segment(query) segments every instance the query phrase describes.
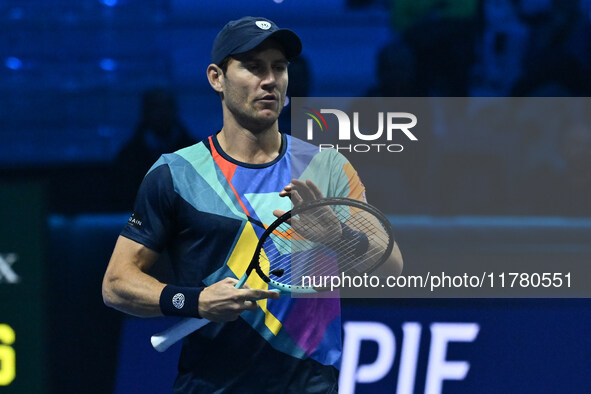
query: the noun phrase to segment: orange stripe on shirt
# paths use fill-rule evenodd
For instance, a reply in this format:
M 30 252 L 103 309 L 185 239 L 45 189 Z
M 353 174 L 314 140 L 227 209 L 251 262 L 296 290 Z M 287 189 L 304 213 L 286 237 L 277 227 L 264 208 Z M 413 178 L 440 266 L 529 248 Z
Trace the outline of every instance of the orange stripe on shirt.
M 356 171 L 350 163 L 343 164 L 343 169 L 346 175 L 349 180 L 349 193 L 348 197 L 354 199 L 366 202 L 365 193 L 365 187 L 361 181 Z
M 231 180 L 235 172 L 237 165 L 230 162 L 224 159 L 215 148 L 213 141 L 211 135 L 209 138 L 209 144 L 211 148 L 212 156 L 214 160 L 222 172 L 227 181 L 230 186 L 243 210 L 248 217 L 250 214 L 248 210 L 242 201 L 236 190 L 232 184 Z

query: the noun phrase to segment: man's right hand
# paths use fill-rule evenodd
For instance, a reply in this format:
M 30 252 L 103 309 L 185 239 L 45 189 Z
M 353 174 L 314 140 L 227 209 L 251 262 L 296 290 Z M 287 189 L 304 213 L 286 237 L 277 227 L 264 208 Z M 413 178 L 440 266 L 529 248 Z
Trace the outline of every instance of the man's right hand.
M 273 291 L 258 289 L 252 289 L 245 287 L 237 289 L 235 286 L 238 280 L 231 278 L 226 278 L 205 288 L 201 293 L 199 297 L 199 315 L 202 317 L 214 322 L 235 321 L 244 310 L 256 310 L 257 306 L 256 301 L 264 298 L 273 299 L 278 299 L 280 295 L 277 291 Z

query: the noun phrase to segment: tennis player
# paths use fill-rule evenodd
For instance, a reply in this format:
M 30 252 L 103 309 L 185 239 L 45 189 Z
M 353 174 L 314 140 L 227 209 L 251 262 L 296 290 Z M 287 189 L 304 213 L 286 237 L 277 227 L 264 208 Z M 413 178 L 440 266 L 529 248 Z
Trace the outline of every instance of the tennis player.
M 299 202 L 322 195 L 364 199 L 364 188 L 353 168 L 341 154 L 331 151 L 315 156 L 317 148 L 279 132 L 277 120 L 284 104 L 288 80 L 288 62 L 301 52 L 301 42 L 297 35 L 264 18 L 245 17 L 228 23 L 215 38 L 207 73 L 209 83 L 222 100 L 223 128 L 202 142 L 163 156 L 153 165 L 140 186 L 132 216 L 118 239 L 103 281 L 103 297 L 107 305 L 130 314 L 144 317 L 165 315 L 202 317 L 213 321 L 184 340 L 174 392 L 181 393 L 243 392 L 262 393 L 336 393 L 341 352 L 340 304 L 338 299 L 280 297 L 260 280 L 247 281 L 248 288 L 235 289 L 235 284 L 250 262 L 258 238 L 279 212 L 291 209 L 290 198 L 297 193 Z M 166 250 L 171 257 L 175 283 L 162 283 L 146 273 Z M 403 262 L 396 246 L 389 267 L 394 274 L 400 271 Z M 292 151 L 308 152 L 293 162 Z M 308 179 L 314 183 L 291 182 L 292 178 Z

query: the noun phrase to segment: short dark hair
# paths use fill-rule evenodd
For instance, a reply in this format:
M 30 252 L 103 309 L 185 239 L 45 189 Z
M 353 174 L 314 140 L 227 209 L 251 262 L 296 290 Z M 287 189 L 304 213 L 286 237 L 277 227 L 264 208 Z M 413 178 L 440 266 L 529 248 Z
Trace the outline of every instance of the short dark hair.
M 217 64 L 222 70 L 225 74 L 227 72 L 227 68 L 230 60 L 231 58 L 231 56 L 227 56 L 218 64 Z
M 216 64 L 222 71 L 224 75 L 227 71 L 228 66 L 230 59 L 233 57 L 231 56 L 227 56 L 218 64 Z M 223 99 L 223 94 L 222 92 L 218 92 L 218 95 L 220 99 Z

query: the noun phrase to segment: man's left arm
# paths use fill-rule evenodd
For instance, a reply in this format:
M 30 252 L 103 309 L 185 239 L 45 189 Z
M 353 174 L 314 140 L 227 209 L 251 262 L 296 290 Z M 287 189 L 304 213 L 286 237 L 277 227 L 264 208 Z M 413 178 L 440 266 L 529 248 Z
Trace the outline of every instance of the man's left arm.
M 322 198 L 324 197 L 322 191 L 312 181 L 308 180 L 304 181 L 293 179 L 289 185 L 286 185 L 280 193 L 280 197 L 289 197 L 294 205 L 296 206 L 306 202 Z M 387 260 L 374 271 L 375 274 L 379 276 L 397 276 L 402 272 L 403 264 L 403 258 L 397 243 L 395 240 L 391 254 L 390 255 Z M 275 210 L 274 214 L 277 218 L 286 212 L 279 210 Z

